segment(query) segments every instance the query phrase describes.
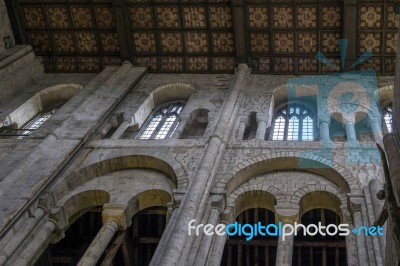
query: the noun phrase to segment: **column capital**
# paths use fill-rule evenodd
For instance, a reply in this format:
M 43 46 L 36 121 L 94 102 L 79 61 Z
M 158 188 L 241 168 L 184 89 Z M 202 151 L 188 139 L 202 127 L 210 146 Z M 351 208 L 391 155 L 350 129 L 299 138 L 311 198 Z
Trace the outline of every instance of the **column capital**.
M 344 120 L 342 120 L 344 124 L 353 124 L 354 126 L 355 122 L 355 114 L 343 114 L 342 119 Z
M 282 222 L 283 223 L 287 223 L 292 224 L 296 222 L 299 222 L 300 219 L 299 214 L 299 207 L 293 207 L 279 206 L 275 206 L 275 213 L 277 216 L 278 221 Z
M 216 209 L 220 212 L 218 213 L 222 213 L 225 207 L 225 200 L 223 196 L 224 195 L 212 195 L 211 198 L 211 207 Z
M 257 112 L 256 115 L 256 119 L 259 124 L 262 121 L 268 124 L 269 119 L 267 118 L 269 118 L 269 114 L 267 113 L 263 113 Z
M 361 207 L 364 200 L 364 199 L 362 195 L 353 195 L 349 194 L 348 197 L 348 201 L 349 209 L 353 215 L 354 212 L 362 211 L 361 210 L 362 207 Z
M 120 231 L 125 230 L 130 226 L 131 222 L 131 217 L 129 217 L 126 213 L 128 206 L 126 205 L 117 205 L 106 203 L 108 204 L 104 204 L 102 215 L 103 224 L 107 222 L 108 220 L 112 220 L 116 222 L 118 225 Z

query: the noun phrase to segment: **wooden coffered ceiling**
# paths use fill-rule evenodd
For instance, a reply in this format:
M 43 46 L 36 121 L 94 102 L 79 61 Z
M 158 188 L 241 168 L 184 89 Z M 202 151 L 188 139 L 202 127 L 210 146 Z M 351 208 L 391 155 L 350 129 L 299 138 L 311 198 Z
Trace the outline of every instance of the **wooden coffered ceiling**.
M 359 66 L 359 69 L 371 68 L 382 74 L 393 74 L 396 49 L 398 18 L 394 11 L 394 1 L 352 0 L 254 0 L 70 0 L 18 0 L 8 2 L 10 14 L 18 23 L 19 27 L 16 31 L 22 41 L 32 45 L 38 55 L 43 57 L 47 72 L 98 72 L 106 65 L 118 64 L 123 60 L 129 60 L 140 66 L 148 66 L 150 70 L 155 72 L 222 73 L 231 73 L 236 64 L 243 62 L 250 64 L 255 73 L 286 74 L 311 74 L 338 71 L 323 64 L 315 59 L 316 52 L 320 51 L 339 66 L 340 58 L 338 40 L 346 37 L 349 41 L 346 65 L 350 65 L 358 56 L 370 49 L 374 56 Z

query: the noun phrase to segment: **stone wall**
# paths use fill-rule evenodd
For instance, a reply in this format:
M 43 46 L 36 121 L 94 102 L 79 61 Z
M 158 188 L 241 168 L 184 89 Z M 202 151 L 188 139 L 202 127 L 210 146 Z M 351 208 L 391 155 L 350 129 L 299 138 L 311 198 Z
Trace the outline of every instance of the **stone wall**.
M 50 242 L 59 241 L 68 225 L 68 217 L 91 206 L 104 205 L 104 224 L 118 230 L 125 230 L 132 215 L 145 206 L 168 205 L 172 214 L 152 262 L 155 265 L 202 265 L 217 265 L 222 255 L 224 239 L 201 237 L 195 239 L 188 237 L 185 223 L 190 218 L 213 223 L 230 221 L 236 217 L 235 202 L 242 194 L 263 191 L 274 196 L 276 203 L 275 210 L 281 220 L 301 216 L 300 203 L 305 195 L 312 193 L 329 193 L 337 197 L 340 206 L 335 207 L 342 219 L 353 225 L 371 225 L 376 217 L 376 211 L 371 204 L 376 196 L 364 192 L 371 180 L 384 181 L 381 163 L 371 163 L 369 159 L 376 155 L 375 142 L 329 142 L 329 149 L 319 140 L 308 142 L 273 141 L 262 139 L 242 140 L 244 123 L 251 111 L 261 114 L 257 119 L 265 119 L 264 132 L 269 130 L 276 103 L 285 99 L 277 94 L 290 76 L 266 76 L 252 75 L 246 66 L 241 65 L 235 75 L 147 74 L 145 70 L 126 64 L 118 68 L 107 68 L 97 76 L 68 76 L 43 74 L 40 81 L 32 82 L 30 94 L 12 97 L 0 106 L 5 117 L 37 91 L 57 82 L 81 84 L 84 88 L 70 100 L 41 128 L 29 138 L 6 140 L 3 151 L 11 156 L 3 156 L 0 163 L 7 169 L 1 182 L 1 218 L 0 263 L 28 264 L 37 259 Z M 172 88 L 185 84 L 194 90 L 184 107 L 183 115 L 201 108 L 209 110 L 209 123 L 202 137 L 195 139 L 174 138 L 163 140 L 146 140 L 134 139 L 138 126 L 137 117 L 143 116 L 142 110 L 146 110 L 146 116 L 152 112 L 152 92 L 166 84 Z M 374 240 L 348 237 L 348 265 L 383 265 L 383 256 L 380 244 Z M 328 199 L 321 198 L 320 206 L 328 206 Z M 107 134 L 113 127 L 122 134 Z M 152 171 L 158 171 L 148 179 L 144 178 Z M 101 231 L 98 238 L 105 241 L 106 237 Z M 23 240 L 28 236 L 31 240 L 30 244 Z M 93 247 L 94 254 L 102 251 Z M 98 191 L 98 197 L 90 191 Z M 33 228 L 29 232 L 23 228 Z
M 8 49 L 14 46 L 14 39 L 12 31 L 8 17 L 8 14 L 6 9 L 4 0 L 1 0 L 0 3 L 0 53 L 6 49 Z

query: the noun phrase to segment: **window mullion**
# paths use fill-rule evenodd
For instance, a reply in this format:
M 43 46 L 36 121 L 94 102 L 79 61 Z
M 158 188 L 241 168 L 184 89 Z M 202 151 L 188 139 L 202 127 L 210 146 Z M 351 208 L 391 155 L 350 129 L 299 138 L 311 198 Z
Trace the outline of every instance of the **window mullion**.
M 156 135 L 157 135 L 164 124 L 168 115 L 167 115 L 168 113 L 165 114 L 164 113 L 159 123 L 152 134 L 150 138 L 151 139 L 155 139 Z

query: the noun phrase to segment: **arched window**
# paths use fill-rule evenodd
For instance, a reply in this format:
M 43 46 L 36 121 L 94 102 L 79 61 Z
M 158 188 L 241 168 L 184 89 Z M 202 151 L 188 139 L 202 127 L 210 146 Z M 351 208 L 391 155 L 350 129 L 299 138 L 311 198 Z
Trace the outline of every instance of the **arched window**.
M 383 111 L 382 115 L 383 115 L 384 126 L 386 126 L 386 130 L 384 130 L 384 132 L 391 133 L 392 131 L 392 108 L 391 106 L 387 106 Z
M 308 108 L 301 104 L 291 104 L 283 107 L 275 114 L 273 124 L 271 139 L 274 140 L 302 141 L 313 141 L 315 138 L 315 122 L 315 114 Z
M 162 107 L 155 111 L 147 120 L 142 127 L 136 138 L 139 139 L 161 139 L 170 138 L 173 134 L 179 124 L 179 114 L 182 110 L 185 104 L 181 102 L 176 102 Z
M 0 137 L 11 138 L 15 137 L 19 139 L 31 135 L 35 130 L 39 128 L 56 112 L 57 108 L 55 108 L 50 111 L 40 113 L 19 129 L 14 129 L 5 127 L 1 128 L 0 129 Z

